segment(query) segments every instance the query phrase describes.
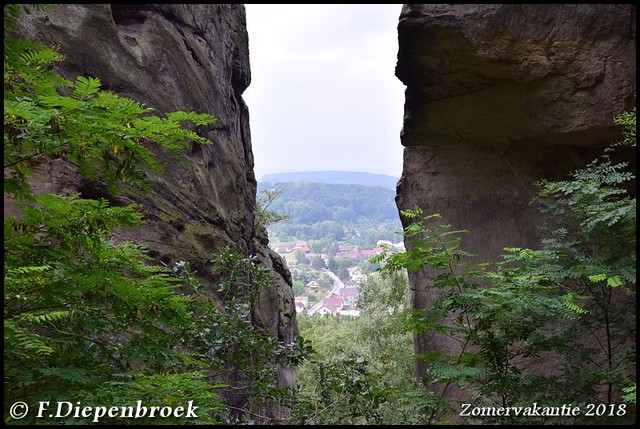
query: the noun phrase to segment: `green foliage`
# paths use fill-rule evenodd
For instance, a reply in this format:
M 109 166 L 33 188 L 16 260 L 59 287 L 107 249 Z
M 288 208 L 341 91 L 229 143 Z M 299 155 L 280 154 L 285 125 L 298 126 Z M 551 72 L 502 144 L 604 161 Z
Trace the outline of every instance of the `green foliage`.
M 312 367 L 313 375 L 316 380 L 309 395 L 301 395 L 294 411 L 303 412 L 295 416 L 304 424 L 358 424 L 381 423 L 382 419 L 379 409 L 386 399 L 386 394 L 384 390 L 375 387 L 375 376 L 368 370 L 368 363 L 365 357 L 361 355 L 351 355 L 336 362 L 326 363 L 319 361 L 312 361 Z
M 6 36 L 16 27 L 21 8 L 5 4 L 4 119 L 5 194 L 15 200 L 19 215 L 4 220 L 4 414 L 14 402 L 65 401 L 91 406 L 130 406 L 138 401 L 155 406 L 180 406 L 192 400 L 202 409 L 197 418 L 101 419 L 104 424 L 186 424 L 270 422 L 261 410 L 275 404 L 291 407 L 293 424 L 444 424 L 458 411 L 445 394 L 453 386 L 465 391 L 475 406 L 547 405 L 627 402 L 635 404 L 635 199 L 623 187 L 636 179 L 624 163 L 612 163 L 609 151 L 564 181 L 539 183 L 538 205 L 548 219 L 540 249 L 506 248 L 501 262 L 477 265 L 461 246 L 461 231 L 438 223 L 439 215 L 424 215 L 418 207 L 401 213 L 414 221 L 403 232 L 412 244 L 408 252 L 382 256 L 373 262 L 386 264 L 381 273 L 369 277 L 359 297 L 360 319 L 300 318 L 301 338 L 288 345 L 261 326 L 254 303 L 274 299 L 275 280 L 252 257 L 229 247 L 211 256 L 215 285 L 203 285 L 186 261 L 170 267 L 154 265 L 142 245 L 113 240 L 114 230 L 138 225 L 142 218 L 133 206 L 113 207 L 105 200 L 82 199 L 77 195 L 32 194 L 28 180 L 34 167 L 47 159 L 62 158 L 72 161 L 85 177 L 104 180 L 113 194 L 124 184 L 145 186 L 149 174 L 163 170 L 153 153 L 162 149 L 186 161 L 183 152 L 191 144 L 208 144 L 193 128 L 212 124 L 214 117 L 192 112 L 173 112 L 160 117 L 144 105 L 102 90 L 99 78 L 78 76 L 72 82 L 55 73 L 52 66 L 65 58 L 58 50 Z M 304 202 L 293 203 L 274 190 L 264 192 L 258 202 L 256 225 L 262 229 L 284 218 L 268 208 L 314 223 L 336 241 L 347 233 L 337 222 L 372 216 L 381 222 L 390 219 L 375 198 L 356 186 L 357 198 L 338 195 L 333 187 L 316 187 Z M 429 308 L 410 311 L 405 270 L 426 272 L 438 297 Z M 433 351 L 412 356 L 412 334 L 446 335 L 459 346 L 450 352 Z M 276 386 L 279 368 L 300 365 L 300 390 L 296 392 Z M 615 119 L 626 130 L 622 145 L 635 146 L 635 109 Z M 30 417 L 23 424 L 91 424 L 91 419 Z M 416 386 L 410 376 L 414 356 L 429 368 L 426 377 Z M 552 374 L 532 371 L 529 359 L 553 359 L 556 365 Z M 626 418 L 588 419 L 582 416 L 553 423 L 624 423 Z M 478 419 L 488 423 L 518 424 L 534 421 L 511 417 Z M 238 406 L 223 406 L 221 396 L 247 398 Z M 313 199 L 335 207 L 330 210 Z
M 294 399 L 292 406 L 294 423 L 301 424 L 365 424 L 369 422 L 380 422 L 380 404 L 385 400 L 382 392 L 376 388 L 375 375 L 371 372 L 369 363 L 365 358 L 362 350 L 353 350 L 353 325 L 356 321 L 346 320 L 342 321 L 329 317 L 310 322 L 307 317 L 300 316 L 301 335 L 311 335 L 310 342 L 315 345 L 311 354 L 302 364 L 299 369 L 299 383 L 301 388 Z M 326 341 L 332 342 L 333 347 L 327 347 Z M 321 351 L 315 352 L 316 343 Z
M 276 212 L 269 209 L 272 204 L 279 198 L 284 189 L 276 187 L 274 188 L 267 188 L 259 191 L 256 203 L 256 221 L 255 219 L 256 229 L 266 235 L 267 233 L 266 228 L 275 223 L 287 220 L 289 217 L 285 215 L 281 215 Z
M 435 298 L 429 307 L 414 312 L 405 324 L 418 335 L 445 336 L 456 346 L 450 352 L 435 350 L 417 356 L 428 369 L 424 382 L 425 394 L 407 393 L 406 404 L 420 416 L 417 421 L 433 424 L 457 413 L 454 406 L 446 400 L 446 392 L 454 386 L 468 393 L 466 401 L 476 406 L 526 406 L 534 403 L 551 406 L 567 403 L 582 405 L 593 403 L 616 404 L 623 400 L 634 401 L 635 371 L 635 236 L 636 198 L 626 193 L 625 184 L 636 179 L 624 163 L 612 163 L 610 148 L 598 159 L 572 174 L 569 181 L 539 182 L 538 207 L 547 216 L 540 250 L 508 248 L 501 261 L 492 265 L 474 263 L 471 255 L 461 250 L 460 234 L 468 231 L 451 231 L 449 225 L 436 224 L 439 214 L 424 216 L 419 208 L 401 213 L 414 221 L 404 229 L 404 236 L 412 239 L 407 253 L 380 256 L 378 260 L 385 263 L 383 272 L 419 271 L 428 278 Z M 483 422 L 509 424 L 532 423 L 531 417 L 479 417 Z M 529 366 L 531 359 L 555 362 L 553 373 L 548 375 Z M 598 422 L 599 417 L 554 418 L 554 423 Z M 603 423 L 628 422 L 633 416 L 601 417 Z M 633 116 L 625 115 L 618 122 L 635 127 L 635 110 Z
M 613 145 L 616 146 L 629 146 L 636 147 L 636 106 L 631 111 L 623 112 L 615 118 L 615 124 L 623 127 L 624 139 L 620 142 Z
M 33 194 L 28 181 L 31 170 L 41 162 L 59 157 L 73 161 L 87 178 L 105 179 L 111 192 L 117 192 L 121 183 L 145 185 L 148 172 L 162 170 L 151 149 L 155 146 L 183 158 L 182 152 L 188 145 L 209 143 L 186 125 L 201 126 L 215 121 L 210 115 L 173 111 L 161 119 L 140 103 L 101 90 L 99 78 L 78 76 L 73 83 L 52 71 L 52 63 L 64 60 L 58 50 L 8 36 L 5 31 L 14 29 L 21 9 L 5 5 L 4 146 L 5 196 L 13 197 L 20 215 L 4 217 L 4 414 L 17 399 L 32 405 L 40 401 L 66 401 L 87 406 L 130 406 L 141 400 L 147 406 L 181 406 L 192 400 L 200 409 L 197 419 L 146 417 L 142 423 L 220 423 L 224 416 L 220 393 L 223 386 L 210 375 L 211 359 L 199 338 L 219 313 L 234 317 L 235 307 L 219 308 L 219 299 L 193 276 L 185 275 L 185 263 L 172 268 L 154 265 L 143 247 L 132 242 L 116 242 L 113 238 L 114 229 L 137 226 L 142 220 L 134 206 L 113 207 L 105 200 L 82 199 L 77 195 Z M 91 423 L 88 419 L 74 418 L 60 419 L 45 417 L 36 420 L 33 413 L 20 423 L 61 424 Z M 140 423 L 140 419 L 102 419 L 109 424 Z M 244 282 L 251 271 L 233 274 Z
M 233 395 L 249 399 L 240 407 L 228 406 L 216 415 L 224 423 L 270 422 L 260 415 L 261 406 L 278 403 L 289 393 L 276 385 L 278 367 L 296 365 L 299 360 L 304 359 L 303 343 L 284 344 L 268 327 L 261 328 L 252 323 L 255 317 L 253 313 L 256 300 L 264 299 L 272 292 L 275 285 L 273 278 L 266 269 L 258 264 L 256 257 L 248 257 L 230 247 L 226 247 L 211 256 L 212 270 L 217 279 L 213 290 L 204 286 L 196 277 L 188 263 L 180 261 L 172 270 L 195 291 L 194 304 L 191 308 L 192 316 L 195 320 L 193 330 L 187 332 L 192 340 L 187 348 L 199 351 L 207 364 L 208 376 L 215 380 L 232 380 L 231 384 L 220 391 L 226 396 Z
M 294 259 L 296 264 L 301 265 L 308 265 L 309 261 L 306 256 L 304 252 L 303 252 L 299 249 L 295 249 L 293 252 Z
M 187 122 L 199 126 L 211 124 L 216 120 L 211 115 L 182 112 L 169 113 L 164 117 L 152 115 L 153 110 L 137 102 L 100 89 L 101 83 L 98 78 L 78 76 L 74 82 L 68 81 L 50 69 L 51 64 L 63 61 L 64 57 L 56 49 L 44 47 L 33 42 L 5 37 L 4 100 L 4 169 L 10 173 L 4 190 L 20 198 L 28 197 L 29 192 L 25 180 L 31 173 L 31 166 L 48 157 L 65 157 L 77 164 L 84 177 L 106 179 L 109 191 L 115 193 L 121 183 L 141 185 L 146 183 L 146 172 L 158 172 L 163 169 L 152 153 L 152 147 L 163 148 L 184 160 L 183 152 L 191 144 L 207 144 L 211 142 L 182 125 Z M 13 20 L 11 13 L 8 21 Z
M 417 271 L 427 265 L 436 269 L 453 271 L 454 266 L 463 264 L 455 262 L 469 254 L 459 249 L 461 239 L 456 235 L 469 232 L 465 230 L 449 231 L 450 225 L 442 225 L 430 223 L 430 219 L 439 218 L 439 214 L 424 216 L 422 210 L 417 207 L 413 210 L 401 210 L 401 215 L 413 219 L 420 219 L 406 228 L 403 234 L 406 237 L 413 237 L 412 246 L 412 252 L 394 254 L 392 258 L 388 258 L 388 252 L 372 259 L 376 262 L 386 261 L 387 271 L 394 271 L 404 268 L 410 271 Z M 449 286 L 449 277 L 436 278 L 435 287 Z
M 311 261 L 311 265 L 313 269 L 320 270 L 326 268 L 326 265 L 323 258 L 321 256 L 317 255 L 312 257 Z
M 284 241 L 289 241 L 293 238 L 312 240 L 329 239 L 333 241 L 347 240 L 352 243 L 372 248 L 379 239 L 397 239 L 396 233 L 400 226 L 393 190 L 372 186 L 337 184 L 311 183 L 289 183 L 273 188 L 266 188 L 264 184 L 259 184 L 259 192 L 277 189 L 278 198 L 272 201 L 270 205 L 272 212 L 280 213 L 287 221 L 269 225 L 269 235 L 277 237 Z
M 195 348 L 187 347 L 189 337 L 196 324 L 191 314 L 192 299 L 175 291 L 184 284 L 169 269 L 147 264 L 149 259 L 143 248 L 130 242 L 116 243 L 110 239 L 114 227 L 130 226 L 139 222 L 140 216 L 130 207 L 110 207 L 105 200 L 89 200 L 50 194 L 34 196 L 32 202 L 23 204 L 20 218 L 5 219 L 4 325 L 5 329 L 5 409 L 18 399 L 31 402 L 64 400 L 88 405 L 125 404 L 127 400 L 144 400 L 153 405 L 179 404 L 190 399 L 203 400 L 208 409 L 218 408 L 220 403 L 202 372 L 204 362 Z M 174 387 L 166 391 L 149 385 L 149 380 L 168 386 L 171 379 Z M 140 392 L 145 385 L 148 392 L 133 398 L 132 392 Z M 208 393 L 203 397 L 188 394 L 194 390 Z M 207 414 L 200 421 L 213 421 Z
M 622 391 L 623 389 L 624 394 L 622 398 L 626 403 L 635 404 L 636 404 L 636 386 L 635 384 L 632 386 L 623 388 Z
M 293 282 L 293 286 L 292 288 L 295 296 L 299 296 L 304 294 L 306 290 L 305 285 L 302 281 L 298 280 L 294 280 Z
M 401 424 L 409 421 L 413 410 L 402 410 L 400 392 L 412 388 L 412 336 L 401 323 L 408 308 L 408 289 L 404 273 L 382 275 L 377 273 L 371 275 L 363 287 L 358 305 L 362 316 L 351 318 L 297 316 L 300 333 L 312 347 L 312 354 L 299 366 L 298 377 L 300 389 L 291 405 L 294 424 Z

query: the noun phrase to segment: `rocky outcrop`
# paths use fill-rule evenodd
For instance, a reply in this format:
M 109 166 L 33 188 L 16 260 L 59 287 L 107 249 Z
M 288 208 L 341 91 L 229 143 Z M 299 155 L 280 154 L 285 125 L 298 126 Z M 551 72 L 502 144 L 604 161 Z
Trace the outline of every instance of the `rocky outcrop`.
M 532 247 L 538 244 L 538 214 L 529 204 L 535 193 L 534 182 L 542 178 L 559 179 L 591 158 L 597 150 L 620 138 L 620 131 L 614 124 L 614 116 L 635 105 L 636 48 L 635 5 L 598 5 L 434 4 L 403 6 L 399 24 L 399 51 L 396 75 L 406 86 L 405 118 L 401 138 L 404 148 L 404 166 L 396 201 L 401 210 L 418 205 L 427 213 L 442 213 L 444 223 L 472 231 L 464 239 L 464 247 L 482 261 L 497 260 L 504 247 Z M 423 308 L 433 299 L 425 273 L 409 273 L 414 308 Z M 416 348 L 419 353 L 449 347 L 447 341 L 436 336 L 418 337 Z M 425 373 L 419 365 L 415 371 L 418 377 Z
M 278 255 L 270 251 L 265 236 L 260 237 L 255 228 L 256 188 L 248 110 L 241 96 L 251 80 L 244 5 L 226 4 L 89 4 L 61 4 L 46 12 L 25 8 L 20 20 L 20 33 L 49 45 L 58 45 L 65 56 L 63 74 L 71 79 L 78 75 L 99 77 L 105 89 L 144 103 L 160 112 L 182 110 L 208 113 L 219 119 L 216 123 L 203 130 L 203 135 L 212 141 L 212 145 L 193 145 L 188 155 L 194 165 L 186 165 L 163 153 L 157 153 L 165 168 L 164 174 L 152 179 L 152 190 L 146 194 L 129 190 L 115 199 L 109 197 L 101 183 L 83 180 L 71 165 L 60 159 L 42 167 L 34 179 L 35 190 L 54 192 L 81 192 L 84 197 L 104 196 L 119 204 L 133 202 L 140 205 L 144 213 L 145 224 L 134 230 L 120 231 L 120 237 L 146 243 L 156 259 L 168 263 L 184 260 L 190 262 L 207 281 L 214 281 L 207 265 L 211 253 L 229 244 L 249 255 L 255 255 L 274 275 L 278 282 L 278 288 L 263 292 L 252 312 L 254 324 L 279 337 L 286 345 L 298 340 L 290 273 Z M 281 366 L 277 386 L 296 387 L 296 368 Z

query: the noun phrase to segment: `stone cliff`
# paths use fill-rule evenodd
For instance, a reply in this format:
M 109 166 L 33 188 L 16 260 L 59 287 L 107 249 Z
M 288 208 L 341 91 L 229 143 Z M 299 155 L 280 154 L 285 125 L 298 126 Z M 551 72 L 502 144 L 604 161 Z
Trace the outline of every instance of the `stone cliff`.
M 635 5 L 463 5 L 428 5 L 404 5 L 399 22 L 399 51 L 396 75 L 406 86 L 405 118 L 401 138 L 404 148 L 404 166 L 396 200 L 399 209 L 409 209 L 417 205 L 427 213 L 442 213 L 443 222 L 472 232 L 464 236 L 464 249 L 477 255 L 480 261 L 497 260 L 504 247 L 532 247 L 538 244 L 538 214 L 529 204 L 535 194 L 533 183 L 539 179 L 565 179 L 570 171 L 583 166 L 603 147 L 620 138 L 620 131 L 614 124 L 614 117 L 635 105 L 636 48 Z M 410 273 L 413 307 L 423 309 L 433 298 L 425 273 Z M 415 344 L 418 353 L 450 346 L 444 338 L 423 335 Z M 425 368 L 417 365 L 416 376 L 424 376 Z
M 56 160 L 39 169 L 34 181 L 34 190 L 63 193 L 79 192 L 86 197 L 107 197 L 117 204 L 134 202 L 141 205 L 146 223 L 137 229 L 119 232 L 121 237 L 146 244 L 157 260 L 167 263 L 186 260 L 209 282 L 214 281 L 207 265 L 212 252 L 229 244 L 247 255 L 253 255 L 272 272 L 278 283 L 278 288 L 262 292 L 252 311 L 254 325 L 276 334 L 285 345 L 297 341 L 297 329 L 290 273 L 278 255 L 269 250 L 266 237 L 255 229 L 256 189 L 248 110 L 241 96 L 251 79 L 244 5 L 186 4 L 149 5 L 137 4 L 60 4 L 52 11 L 42 12 L 26 8 L 20 18 L 20 33 L 48 45 L 58 45 L 66 58 L 61 72 L 73 81 L 77 75 L 99 77 L 105 89 L 144 103 L 158 112 L 181 110 L 209 113 L 219 119 L 203 133 L 214 144 L 204 146 L 194 145 L 188 155 L 194 165 L 187 166 L 168 156 L 158 153 L 165 169 L 163 174 L 152 179 L 152 191 L 147 193 L 126 192 L 115 200 L 107 195 L 103 183 L 82 180 L 72 165 L 62 160 Z M 276 385 L 296 387 L 296 368 L 281 366 Z M 266 415 L 277 417 L 278 411 L 263 410 Z M 233 405 L 239 406 L 244 399 L 235 397 Z

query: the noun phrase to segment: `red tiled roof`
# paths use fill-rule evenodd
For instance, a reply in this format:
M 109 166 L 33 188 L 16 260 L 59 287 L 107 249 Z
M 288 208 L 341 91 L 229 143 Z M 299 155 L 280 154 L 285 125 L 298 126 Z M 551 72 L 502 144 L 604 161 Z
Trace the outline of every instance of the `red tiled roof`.
M 342 308 L 343 304 L 343 300 L 341 298 L 337 297 L 334 297 L 330 298 L 324 298 L 322 302 L 322 306 L 327 308 L 333 312 L 334 313 Z

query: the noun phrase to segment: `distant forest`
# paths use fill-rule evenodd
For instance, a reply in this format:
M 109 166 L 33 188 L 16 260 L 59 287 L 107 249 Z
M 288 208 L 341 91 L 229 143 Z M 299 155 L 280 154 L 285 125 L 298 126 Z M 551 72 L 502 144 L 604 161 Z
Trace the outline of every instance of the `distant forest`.
M 318 239 L 327 238 L 338 241 L 348 239 L 363 245 L 373 245 L 377 240 L 384 239 L 394 241 L 400 240 L 398 234 L 402 229 L 397 208 L 395 204 L 395 191 L 377 186 L 366 186 L 354 184 L 337 184 L 298 182 L 271 184 L 260 182 L 258 186 L 258 192 L 267 189 L 277 189 L 280 193 L 269 206 L 269 210 L 288 217 L 286 221 L 279 222 L 269 227 L 270 236 L 275 236 L 281 241 L 296 239 Z

